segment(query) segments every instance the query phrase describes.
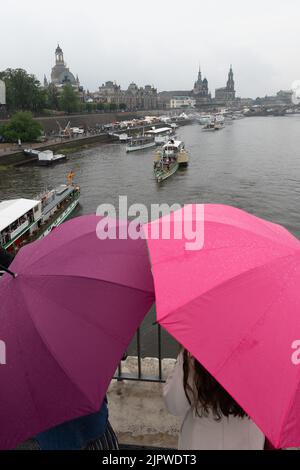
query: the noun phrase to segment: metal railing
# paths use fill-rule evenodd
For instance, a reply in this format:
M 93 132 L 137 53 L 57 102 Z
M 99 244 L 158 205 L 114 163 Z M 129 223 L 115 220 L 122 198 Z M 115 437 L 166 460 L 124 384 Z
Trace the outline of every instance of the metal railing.
M 166 381 L 163 377 L 162 364 L 162 339 L 161 326 L 157 324 L 156 326 L 157 330 L 157 339 L 158 343 L 157 352 L 158 366 L 157 375 L 148 375 L 143 373 L 142 357 L 141 350 L 141 331 L 140 327 L 137 331 L 136 338 L 137 364 L 136 373 L 123 373 L 123 361 L 120 362 L 118 369 L 114 377 L 117 381 L 128 380 L 134 381 L 153 382 L 158 382 L 162 383 Z

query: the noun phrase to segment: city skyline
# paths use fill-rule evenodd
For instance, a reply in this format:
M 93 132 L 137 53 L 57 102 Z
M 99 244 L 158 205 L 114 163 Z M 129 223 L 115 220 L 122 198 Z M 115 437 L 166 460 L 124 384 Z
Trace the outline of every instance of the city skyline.
M 112 5 L 101 5 L 93 0 L 86 0 L 84 9 L 70 9 L 67 5 L 53 0 L 51 12 L 47 10 L 47 24 L 50 28 L 45 28 L 45 13 L 35 10 L 33 0 L 29 0 L 25 5 L 19 0 L 12 0 L 9 5 L 2 5 L 2 13 L 8 20 L 2 24 L 0 35 L 2 44 L 6 44 L 0 55 L 0 70 L 20 67 L 35 75 L 43 83 L 44 74 L 49 76 L 53 65 L 55 48 L 58 42 L 63 49 L 68 67 L 77 75 L 85 89 L 96 91 L 101 84 L 111 79 L 126 89 L 131 82 L 136 82 L 139 86 L 154 85 L 159 91 L 192 89 L 200 60 L 203 75 L 208 78 L 210 92 L 225 85 L 229 64 L 233 64 L 237 86 L 237 96 L 254 98 L 274 93 L 281 89 L 289 89 L 294 81 L 300 78 L 300 64 L 296 60 L 300 44 L 300 39 L 297 34 L 297 19 L 300 9 L 293 1 L 287 0 L 284 11 L 278 0 L 261 2 L 253 0 L 251 8 L 242 8 L 237 0 L 228 0 L 225 7 L 220 1 L 217 8 L 202 2 L 188 0 L 184 16 L 179 2 L 166 0 L 162 6 L 157 2 L 146 14 L 142 13 L 137 0 L 132 0 L 124 6 L 119 0 Z M 20 42 L 14 39 L 4 43 L 4 38 L 10 34 L 10 16 L 17 31 L 22 29 L 26 18 L 26 30 Z M 35 11 L 35 15 L 27 16 L 30 10 Z

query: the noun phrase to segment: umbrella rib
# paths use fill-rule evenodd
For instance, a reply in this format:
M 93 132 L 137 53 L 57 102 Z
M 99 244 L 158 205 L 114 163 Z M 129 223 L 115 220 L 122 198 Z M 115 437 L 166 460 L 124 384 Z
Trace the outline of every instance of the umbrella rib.
M 53 254 L 53 252 L 57 252 L 60 250 L 65 250 L 65 246 L 67 245 L 69 250 L 71 245 L 77 241 L 79 237 L 74 237 L 72 240 L 68 241 L 64 241 L 59 247 L 55 247 L 31 263 L 31 266 L 33 266 L 37 263 L 38 263 L 42 260 Z M 141 257 L 144 258 L 144 255 L 134 252 L 136 253 L 130 254 L 130 253 L 118 250 L 114 250 L 116 251 L 105 252 L 101 252 L 101 256 L 110 256 L 113 254 L 117 254 L 121 255 L 124 254 L 127 256 Z M 80 236 L 81 240 L 91 235 L 90 231 Z M 105 240 L 103 241 L 99 239 L 98 238 L 99 243 L 104 242 L 105 242 Z M 30 262 L 30 258 L 26 264 L 27 266 Z M 38 240 L 37 243 L 41 241 L 42 240 Z M 117 242 L 120 239 L 116 239 Z M 95 228 L 95 232 L 96 234 L 96 230 Z M 33 251 L 32 256 L 34 253 Z
M 124 339 L 113 333 L 109 331 L 101 325 L 95 323 L 85 318 L 80 315 L 80 317 L 83 321 L 92 326 L 97 328 L 100 331 L 108 335 L 113 339 L 119 341 L 120 341 L 125 345 Z M 60 306 L 56 301 L 56 300 L 51 297 L 47 296 L 48 301 L 54 303 L 52 304 Z M 62 307 L 66 310 L 73 316 L 75 315 L 66 305 Z M 31 286 L 31 287 L 34 291 L 38 293 L 38 290 Z M 125 286 L 120 286 L 125 288 L 127 287 Z M 32 321 L 34 322 L 33 318 Z M 31 315 L 30 316 L 32 319 Z
M 288 285 L 290 278 L 291 273 L 294 267 L 292 265 L 288 271 L 287 279 L 286 280 L 284 284 L 279 291 L 277 296 L 276 297 L 259 317 L 251 327 L 249 331 L 243 336 L 237 345 L 231 352 L 228 357 L 224 360 L 222 364 L 218 367 L 217 372 L 219 372 L 223 369 L 225 365 L 231 358 L 240 347 L 241 345 L 244 341 L 255 328 L 260 321 L 267 315 L 273 305 L 281 298 L 284 291 Z
M 168 258 L 161 261 L 154 263 L 157 265 L 174 260 L 178 260 L 180 258 L 184 258 L 184 254 L 180 255 L 179 256 L 177 252 L 176 256 L 172 256 Z M 269 238 L 265 235 L 260 235 L 258 236 L 269 241 L 272 241 L 275 245 L 282 246 L 286 247 L 287 245 L 285 244 Z M 232 248 L 236 245 L 229 245 L 225 246 L 205 249 L 205 251 L 214 251 L 220 249 L 228 248 Z M 253 234 L 255 234 L 255 232 L 245 228 L 240 228 L 241 231 Z M 299 244 L 299 248 L 291 248 L 288 246 L 288 248 L 296 252 L 300 250 L 300 242 Z M 218 223 L 220 224 L 231 227 L 232 226 L 228 223 L 220 222 Z M 245 248 L 249 247 L 253 248 L 253 245 L 244 245 L 243 248 Z M 149 239 L 151 242 L 151 237 L 150 239 L 148 238 L 147 242 L 148 246 L 148 250 L 149 248 Z M 151 256 L 151 250 L 149 250 L 150 254 L 150 258 Z M 295 241 L 299 241 L 295 238 Z M 217 222 L 212 222 L 215 223 Z
M 52 351 L 47 341 L 39 330 L 34 320 L 30 314 L 28 309 L 26 309 L 29 314 L 32 324 L 38 335 L 41 339 L 47 350 L 54 359 L 56 363 L 63 373 L 70 381 L 80 393 L 84 399 L 86 401 L 90 404 L 93 409 L 93 404 L 90 400 L 81 389 L 78 384 L 76 384 L 58 360 L 55 355 Z M 38 415 L 39 422 L 43 422 L 35 402 L 34 396 L 32 393 L 30 382 L 28 380 L 29 375 L 27 371 L 24 375 L 26 377 L 26 381 L 29 392 L 32 399 L 32 403 L 36 411 L 37 417 Z M 17 335 L 17 339 L 19 347 L 19 350 L 22 356 L 23 347 L 22 349 L 19 339 L 19 335 Z M 26 300 L 21 290 L 20 293 L 26 306 Z
M 153 291 L 149 290 L 142 289 L 137 287 L 135 287 L 121 283 L 116 282 L 103 279 L 98 279 L 94 277 L 86 276 L 82 275 L 66 274 L 61 274 L 57 273 L 53 274 L 35 274 L 25 273 L 26 277 L 30 277 L 32 278 L 36 277 L 40 278 L 41 277 L 63 277 L 79 279 L 84 279 L 91 280 L 97 282 L 102 282 L 113 285 L 119 286 L 130 289 L 132 290 L 150 294 L 153 294 Z
M 243 276 L 248 272 L 252 272 L 259 269 L 263 266 L 274 263 L 274 259 L 262 265 L 256 266 L 250 269 L 248 269 L 238 274 L 227 280 L 222 282 L 215 286 L 214 286 L 206 291 L 205 290 L 205 294 L 209 293 L 216 289 L 221 285 L 226 284 L 224 283 L 229 283 L 238 279 Z M 166 320 L 169 315 L 172 314 L 172 315 L 183 307 L 188 305 L 194 302 L 197 298 L 197 296 L 196 296 L 192 298 L 192 299 L 185 303 L 177 307 L 176 309 L 166 313 L 164 317 L 160 318 L 159 322 Z M 276 259 L 276 261 L 281 260 L 283 260 L 293 256 L 293 254 L 288 254 L 290 255 L 285 255 Z M 156 281 L 155 276 L 154 275 L 154 285 Z

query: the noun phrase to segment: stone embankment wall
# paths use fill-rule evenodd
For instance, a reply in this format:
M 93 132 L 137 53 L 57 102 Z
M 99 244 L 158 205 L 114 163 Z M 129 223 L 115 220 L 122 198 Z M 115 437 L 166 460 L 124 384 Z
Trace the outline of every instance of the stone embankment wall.
M 178 435 L 182 419 L 169 414 L 164 404 L 163 397 L 163 384 L 150 382 L 132 381 L 127 380 L 123 381 L 112 380 L 108 393 L 110 421 L 117 434 L 121 444 L 158 447 L 165 448 L 177 448 Z M 158 374 L 158 360 L 154 358 L 146 358 L 142 360 L 143 375 L 154 376 Z M 137 366 L 137 358 L 129 357 L 122 366 L 122 371 L 127 374 L 136 374 Z M 163 376 L 167 377 L 176 364 L 174 359 L 163 359 Z
M 130 120 L 144 116 L 152 116 L 165 114 L 165 111 L 161 110 L 155 110 L 151 111 L 145 111 L 109 113 L 95 113 L 76 115 L 70 115 L 50 117 L 41 117 L 36 119 L 42 126 L 46 134 L 59 131 L 59 124 L 63 129 L 70 122 L 71 127 L 80 127 L 80 126 L 93 128 L 97 125 L 103 125 L 118 121 Z M 0 123 L 5 121 L 0 119 Z

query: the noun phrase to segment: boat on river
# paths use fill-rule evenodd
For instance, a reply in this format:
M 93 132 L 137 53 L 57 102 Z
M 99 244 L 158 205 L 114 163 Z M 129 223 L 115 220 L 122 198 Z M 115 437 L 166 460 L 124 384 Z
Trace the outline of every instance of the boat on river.
M 126 152 L 130 152 L 147 149 L 156 146 L 156 144 L 155 140 L 153 136 L 142 135 L 142 136 L 132 138 L 127 144 L 126 147 Z
M 161 150 L 158 150 L 155 155 L 154 162 L 154 174 L 156 179 L 159 183 L 165 180 L 171 176 L 177 171 L 180 166 L 187 166 L 189 158 L 183 142 L 181 141 L 169 140 L 169 142 L 164 145 Z
M 35 199 L 27 199 L 21 198 L 17 199 L 5 200 L 0 202 L 0 246 L 6 250 L 15 253 L 24 245 L 47 236 L 53 229 L 61 224 L 72 214 L 79 202 L 80 192 L 80 186 L 73 184 L 73 175 L 72 171 L 68 176 L 68 184 L 62 184 L 51 190 L 47 190 Z
M 66 155 L 62 154 L 55 154 L 50 150 L 44 150 L 46 151 L 39 152 L 38 159 L 38 164 L 42 166 L 48 166 L 57 163 L 62 163 L 66 161 L 67 159 Z
M 146 131 L 146 135 L 148 135 L 154 137 L 155 143 L 155 144 L 160 146 L 165 144 L 169 141 L 171 136 L 174 136 L 174 130 L 170 127 L 163 127 L 159 128 L 154 128 L 148 131 Z
M 203 131 L 211 131 L 213 132 L 218 131 L 224 128 L 224 122 L 222 121 L 214 121 L 209 123 L 208 123 L 204 126 L 202 128 Z
M 42 166 L 48 166 L 57 163 L 65 162 L 67 159 L 66 155 L 62 154 L 55 154 L 50 150 L 39 151 L 33 149 L 27 148 L 23 150 L 23 152 L 26 156 L 35 157 L 38 164 Z

